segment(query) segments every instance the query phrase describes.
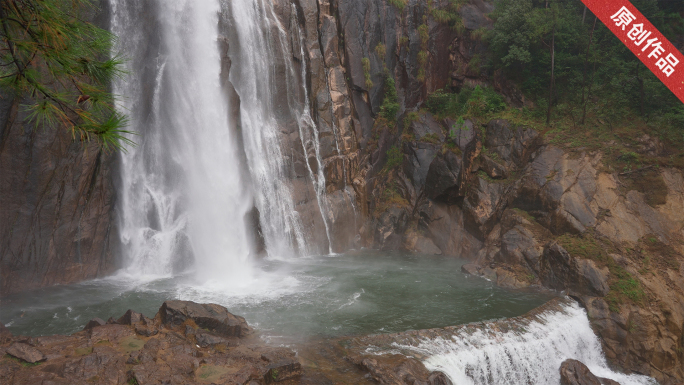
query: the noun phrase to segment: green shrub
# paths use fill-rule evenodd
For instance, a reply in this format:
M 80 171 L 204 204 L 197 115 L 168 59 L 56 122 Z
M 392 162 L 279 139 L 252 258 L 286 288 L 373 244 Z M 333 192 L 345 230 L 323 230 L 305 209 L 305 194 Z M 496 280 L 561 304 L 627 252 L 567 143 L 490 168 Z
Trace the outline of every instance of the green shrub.
M 452 102 L 454 94 L 448 93 L 441 89 L 439 89 L 433 93 L 428 96 L 424 106 L 433 114 L 436 115 L 443 115 L 449 108 Z
M 398 9 L 399 11 L 403 11 L 403 10 L 406 5 L 407 1 L 405 0 L 388 0 L 388 3 L 392 5 Z
M 429 38 L 429 28 L 426 24 L 422 24 L 418 27 L 418 31 L 421 39 L 421 46 L 425 46 L 428 44 Z
M 393 125 L 396 119 L 396 116 L 400 109 L 400 104 L 399 106 L 395 81 L 391 76 L 387 75 L 385 78 L 385 93 L 383 102 L 380 109 L 380 115 L 387 120 L 389 124 Z
M 398 166 L 403 162 L 403 155 L 400 148 L 396 146 L 392 146 L 387 152 L 387 160 L 384 169 L 389 170 L 393 169 Z
M 456 21 L 459 17 L 457 13 L 452 12 L 445 10 L 435 8 L 431 10 L 431 14 L 437 23 L 449 24 Z
M 487 113 L 499 112 L 506 108 L 505 102 L 502 96 L 498 94 L 491 88 L 484 88 L 477 86 L 469 97 L 467 103 L 467 109 L 469 113 L 475 116 L 481 116 Z
M 380 43 L 376 46 L 375 51 L 377 55 L 378 55 L 381 60 L 384 60 L 386 53 L 386 47 L 384 44 Z
M 371 72 L 370 74 L 371 68 L 370 61 L 367 57 L 362 59 L 362 64 L 364 73 L 365 81 L 365 85 L 368 90 L 372 89 L 374 85 L 371 79 Z
M 473 89 L 464 88 L 457 94 L 445 92 L 444 90 L 438 90 L 428 96 L 426 101 L 425 106 L 431 113 L 439 117 L 451 117 L 455 118 L 464 115 L 468 115 L 478 117 L 488 114 L 502 111 L 506 108 L 506 104 L 502 96 L 496 93 L 492 88 L 478 86 Z
M 406 133 L 411 123 L 418 121 L 420 118 L 420 116 L 418 112 L 409 112 L 404 118 L 403 122 L 404 132 Z
M 438 136 L 434 133 L 430 133 L 425 135 L 420 139 L 420 141 L 434 144 L 440 144 L 441 142 Z

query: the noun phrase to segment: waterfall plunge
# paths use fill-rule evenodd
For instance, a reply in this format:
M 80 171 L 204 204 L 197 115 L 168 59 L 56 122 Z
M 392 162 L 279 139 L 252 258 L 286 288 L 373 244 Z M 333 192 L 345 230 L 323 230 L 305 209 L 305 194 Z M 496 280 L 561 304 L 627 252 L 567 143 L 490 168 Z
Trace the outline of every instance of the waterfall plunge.
M 254 252 L 246 219 L 253 206 L 258 208 L 267 251 L 272 256 L 308 255 L 318 250 L 303 227 L 293 200 L 292 186 L 289 180 L 295 150 L 282 145 L 283 125 L 295 126 L 300 135 L 301 145 L 315 155 L 314 166 L 308 158 L 306 164 L 329 241 L 325 184 L 319 150 L 317 129 L 311 115 L 307 90 L 303 84 L 306 74 L 306 61 L 302 59 L 297 70 L 292 56 L 304 57 L 302 35 L 294 11 L 287 27 L 277 18 L 270 2 L 261 0 L 230 1 L 208 0 L 147 1 L 112 0 L 112 29 L 120 38 L 120 48 L 129 59 L 126 78 L 115 84 L 115 92 L 123 96 L 120 108 L 129 114 L 138 145 L 122 156 L 121 217 L 121 235 L 128 272 L 135 275 L 172 275 L 193 266 L 201 279 L 214 278 L 224 281 L 248 281 L 250 276 L 249 257 Z M 220 41 L 225 42 L 231 61 L 220 56 Z M 235 88 L 235 100 L 231 100 L 226 88 L 226 79 Z M 230 109 L 239 103 L 239 115 Z
M 227 95 L 221 87 L 221 63 L 218 51 L 218 26 L 219 2 L 212 0 L 182 0 L 154 2 L 117 1 L 112 1 L 112 29 L 120 38 L 121 49 L 129 59 L 127 76 L 115 85 L 115 92 L 124 97 L 120 105 L 131 117 L 131 129 L 139 135 L 133 138 L 139 144 L 122 156 L 121 236 L 130 274 L 169 275 L 192 265 L 201 279 L 219 278 L 224 281 L 249 279 L 248 259 L 251 251 L 244 219 L 252 204 L 252 199 L 241 171 L 235 123 L 229 120 Z

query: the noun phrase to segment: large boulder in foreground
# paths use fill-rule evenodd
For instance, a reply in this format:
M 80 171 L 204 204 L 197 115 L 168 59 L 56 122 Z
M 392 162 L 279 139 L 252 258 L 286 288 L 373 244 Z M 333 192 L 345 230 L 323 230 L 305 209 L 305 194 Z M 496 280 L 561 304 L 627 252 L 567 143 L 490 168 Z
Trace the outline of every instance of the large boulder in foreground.
M 588 367 L 581 362 L 573 359 L 568 359 L 562 363 L 560 369 L 561 381 L 561 385 L 620 385 L 618 382 L 608 379 L 597 377 L 588 369 Z
M 6 353 L 12 356 L 20 359 L 26 362 L 31 364 L 44 361 L 47 359 L 45 355 L 37 349 L 27 344 L 23 343 L 13 343 L 6 351 Z
M 172 300 L 164 302 L 159 311 L 160 320 L 164 324 L 178 326 L 187 320 L 191 320 L 198 326 L 209 330 L 217 334 L 227 337 L 244 337 L 250 333 L 251 329 L 244 318 L 230 313 L 225 307 L 215 304 L 200 304 L 189 301 L 184 301 Z

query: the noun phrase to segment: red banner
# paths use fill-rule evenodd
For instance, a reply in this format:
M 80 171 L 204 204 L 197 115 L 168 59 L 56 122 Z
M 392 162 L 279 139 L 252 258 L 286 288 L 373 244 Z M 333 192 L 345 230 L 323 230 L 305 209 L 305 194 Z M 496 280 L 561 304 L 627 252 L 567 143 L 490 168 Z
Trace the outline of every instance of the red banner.
M 684 103 L 684 56 L 627 0 L 581 0 L 651 71 L 680 99 Z

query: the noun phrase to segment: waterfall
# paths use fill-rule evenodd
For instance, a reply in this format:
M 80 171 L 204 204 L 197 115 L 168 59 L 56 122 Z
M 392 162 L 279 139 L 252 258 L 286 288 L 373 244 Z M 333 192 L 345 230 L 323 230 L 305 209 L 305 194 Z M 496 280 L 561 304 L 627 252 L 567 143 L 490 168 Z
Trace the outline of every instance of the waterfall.
M 298 213 L 295 208 L 287 178 L 286 156 L 281 149 L 280 140 L 280 122 L 286 119 L 290 106 L 282 106 L 282 101 L 276 99 L 278 92 L 276 78 L 276 57 L 287 54 L 278 45 L 288 40 L 282 28 L 271 28 L 277 21 L 270 4 L 257 0 L 240 1 L 224 3 L 226 17 L 232 22 L 233 33 L 230 42 L 230 55 L 233 59 L 230 80 L 240 97 L 240 111 L 244 145 L 249 164 L 250 173 L 255 185 L 255 200 L 260 213 L 262 230 L 268 252 L 284 255 L 290 254 L 297 250 L 303 254 L 309 254 L 309 248 Z
M 266 251 L 275 258 L 312 254 L 330 248 L 329 211 L 317 128 L 309 106 L 310 101 L 305 83 L 307 74 L 303 35 L 293 5 L 290 11 L 290 25 L 279 19 L 272 3 L 264 0 L 223 1 L 219 0 L 154 0 L 142 2 L 130 0 L 111 0 L 112 30 L 119 38 L 118 48 L 128 59 L 125 76 L 114 83 L 114 92 L 122 97 L 117 107 L 129 115 L 137 146 L 122 154 L 119 213 L 121 239 L 127 272 L 136 275 L 168 276 L 192 269 L 202 278 L 245 282 L 251 275 L 250 258 L 255 252 L 252 236 L 253 207 L 258 210 Z M 327 242 L 312 235 L 317 229 L 304 227 L 300 212 L 302 190 L 315 192 L 317 213 L 324 224 Z M 306 179 L 293 176 L 298 156 L 309 171 Z M 294 183 L 300 183 L 298 199 Z
M 430 371 L 440 371 L 446 374 L 454 384 L 474 385 L 487 384 L 540 384 L 557 385 L 560 381 L 559 367 L 567 359 L 575 359 L 584 363 L 596 376 L 612 379 L 623 385 L 636 385 L 657 384 L 654 380 L 648 377 L 637 375 L 627 375 L 613 371 L 609 368 L 602 351 L 600 341 L 591 328 L 586 312 L 575 302 L 569 302 L 559 310 L 547 310 L 532 319 L 519 320 L 503 327 L 496 322 L 458 329 L 450 336 L 440 336 L 433 339 L 424 339 L 415 344 L 396 345 L 399 349 L 426 357 L 424 364 Z
M 133 274 L 170 275 L 193 266 L 200 278 L 228 280 L 243 280 L 249 276 L 248 258 L 251 252 L 245 219 L 252 206 L 252 197 L 242 174 L 236 122 L 229 118 L 229 100 L 221 86 L 221 62 L 218 49 L 218 17 L 220 9 L 218 1 L 203 0 L 146 1 L 112 0 L 112 31 L 119 36 L 119 48 L 129 60 L 126 65 L 127 75 L 114 84 L 114 92 L 123 96 L 118 107 L 129 114 L 137 145 L 121 156 L 120 231 L 128 271 Z
M 295 151 L 293 142 L 283 143 L 283 131 L 290 134 L 296 130 L 305 156 L 305 162 L 325 229 L 328 252 L 331 247 L 325 191 L 325 180 L 319 146 L 318 131 L 310 110 L 308 91 L 305 85 L 306 67 L 303 36 L 299 26 L 294 5 L 291 6 L 289 25 L 283 25 L 283 21 L 278 19 L 272 2 L 263 0 L 224 1 L 224 12 L 229 22 L 228 30 L 232 63 L 230 80 L 241 100 L 241 122 L 245 150 L 251 175 L 255 185 L 255 200 L 261 216 L 261 225 L 269 254 L 286 255 L 296 252 L 303 255 L 315 253 L 318 249 L 304 229 L 295 204 L 289 175 L 295 156 L 282 150 Z M 313 153 L 313 160 L 308 159 L 307 153 Z M 294 62 L 293 57 L 298 58 L 299 64 Z

